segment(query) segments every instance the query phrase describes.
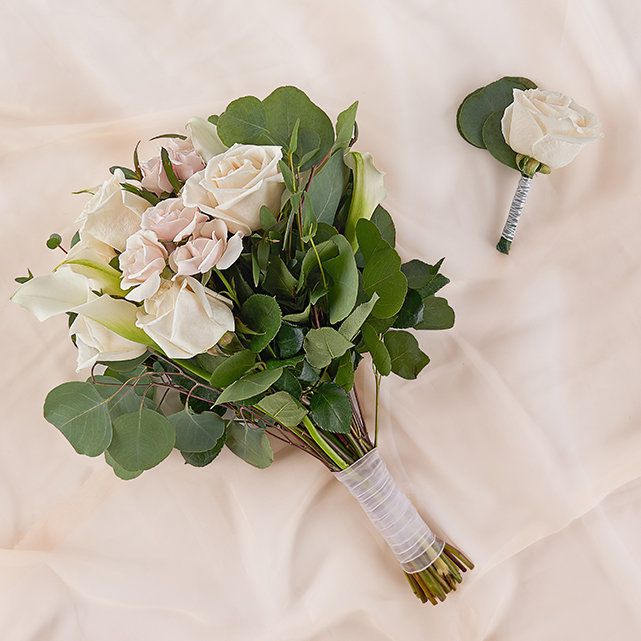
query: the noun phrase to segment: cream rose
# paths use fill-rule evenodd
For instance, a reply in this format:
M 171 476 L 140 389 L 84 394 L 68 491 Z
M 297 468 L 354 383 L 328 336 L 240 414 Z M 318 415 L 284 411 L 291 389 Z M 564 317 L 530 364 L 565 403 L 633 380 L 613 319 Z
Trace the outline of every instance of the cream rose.
M 181 277 L 172 282 L 163 281 L 158 292 L 144 302 L 144 309 L 139 310 L 136 325 L 144 331 L 165 353 L 170 358 L 187 359 L 205 352 L 214 346 L 226 332 L 234 330 L 234 318 L 228 300 L 203 287 L 200 282 L 190 277 Z
M 238 232 L 228 239 L 228 231 L 226 223 L 218 218 L 204 224 L 200 229 L 199 236 L 193 238 L 183 245 L 177 247 L 169 257 L 169 264 L 178 276 L 189 275 L 206 272 L 215 267 L 221 270 L 227 269 L 237 260 L 242 251 L 242 234 Z
M 535 159 L 553 169 L 562 167 L 570 163 L 578 154 L 585 144 L 596 140 L 602 136 L 601 126 L 596 116 L 563 94 L 539 89 L 520 90 L 513 89 L 514 102 L 506 108 L 501 122 L 503 135 L 509 146 L 518 153 Z
M 142 355 L 147 350 L 146 346 L 129 340 L 108 329 L 102 324 L 92 319 L 79 314 L 69 328 L 69 334 L 74 336 L 77 349 L 77 371 L 93 365 L 98 361 L 113 361 L 128 360 Z
M 121 183 L 126 182 L 122 170 L 116 169 L 112 177 L 105 181 L 92 198 L 87 202 L 79 219 L 81 236 L 90 235 L 94 238 L 120 251 L 124 250 L 127 238 L 139 229 L 142 213 L 150 204 L 144 199 L 121 188 Z
M 153 231 L 161 242 L 178 242 L 197 232 L 201 225 L 209 219 L 195 207 L 186 207 L 180 198 L 171 198 L 159 202 L 156 206 L 148 208 L 142 215 L 141 228 Z
M 167 151 L 174 172 L 181 181 L 185 181 L 195 173 L 203 169 L 204 164 L 202 159 L 189 139 L 185 140 L 174 138 L 164 140 L 162 145 Z M 140 164 L 143 177 L 141 183 L 143 187 L 157 194 L 173 192 L 173 188 L 165 172 L 160 155 L 158 155 Z
M 148 230 L 140 230 L 127 240 L 126 249 L 119 257 L 119 262 L 122 273 L 121 287 L 125 290 L 134 287 L 124 298 L 138 302 L 150 297 L 158 291 L 161 283 L 161 273 L 165 267 L 168 254 L 166 248 L 159 242 L 155 232 Z
M 193 175 L 186 183 L 182 192 L 182 197 L 186 206 L 197 207 L 214 217 L 224 220 L 232 233 L 239 232 L 248 234 L 260 228 L 260 208 L 264 205 L 275 211 L 280 210 L 280 200 L 284 187 L 283 178 L 278 168 L 278 163 L 282 157 L 282 149 L 277 146 L 257 146 L 236 144 L 224 152 L 211 158 L 204 170 Z

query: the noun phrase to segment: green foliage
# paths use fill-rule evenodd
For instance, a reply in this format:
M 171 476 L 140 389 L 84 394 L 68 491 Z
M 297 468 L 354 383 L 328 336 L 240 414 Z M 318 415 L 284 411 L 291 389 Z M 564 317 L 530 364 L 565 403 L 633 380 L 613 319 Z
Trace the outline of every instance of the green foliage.
M 327 382 L 319 386 L 310 398 L 310 415 L 315 425 L 322 430 L 337 433 L 349 433 L 352 415 L 352 410 L 350 401 L 348 396 L 344 389 L 331 382 Z
M 494 111 L 486 119 L 482 128 L 482 138 L 485 148 L 498 160 L 502 163 L 513 169 L 518 170 L 516 159 L 516 152 L 510 148 L 505 139 L 502 132 L 501 122 L 503 115 L 503 111 Z
M 299 327 L 287 323 L 283 323 L 280 328 L 276 336 L 275 341 L 276 351 L 281 358 L 289 358 L 294 356 L 299 353 L 303 346 L 304 334 L 303 330 Z
M 106 463 L 112 468 L 116 476 L 123 480 L 131 480 L 138 477 L 142 474 L 142 470 L 134 471 L 129 471 L 124 468 L 117 463 L 109 453 L 107 450 L 104 454 Z
M 421 295 L 415 290 L 409 289 L 402 306 L 394 320 L 393 327 L 398 328 L 407 328 L 414 327 L 422 322 L 424 315 L 424 304 Z
M 434 330 L 443 330 L 453 327 L 455 320 L 455 315 L 454 311 L 449 305 L 446 299 L 439 297 L 429 296 L 423 299 L 424 308 L 423 319 L 421 322 L 415 325 L 415 329 Z
M 98 375 L 87 381 L 88 383 L 92 383 L 102 398 L 106 400 L 109 413 L 112 419 L 124 414 L 136 411 L 142 402 L 148 408 L 153 409 L 155 406 L 152 399 L 148 396 L 141 397 L 137 388 L 132 384 L 126 384 L 115 378 L 108 376 Z
M 307 192 L 306 201 L 311 201 L 317 221 L 329 224 L 333 224 L 337 209 L 345 187 L 347 170 L 344 164 L 342 151 L 336 151 L 320 170 L 314 175 Z
M 211 463 L 219 454 L 225 444 L 226 438 L 226 433 L 223 433 L 214 446 L 209 450 L 202 452 L 181 452 L 182 456 L 186 463 L 196 467 L 203 467 Z
M 433 294 L 449 283 L 449 279 L 439 273 L 443 258 L 433 266 L 416 259 L 403 264 L 401 268 L 407 279 L 409 287 L 417 291 L 424 298 Z
M 113 439 L 108 449 L 110 455 L 115 462 L 124 469 L 132 472 L 151 469 L 157 465 L 168 456 L 174 446 L 176 437 L 174 426 L 165 416 L 142 406 L 137 411 L 121 415 L 113 421 Z
M 385 377 L 391 372 L 391 357 L 384 343 L 379 337 L 375 329 L 371 325 L 367 324 L 363 328 L 362 333 L 362 337 L 365 350 L 370 353 L 372 360 L 377 371 Z
M 227 424 L 227 430 L 226 445 L 233 453 L 248 463 L 258 468 L 267 468 L 273 461 L 273 452 L 267 436 L 264 429 L 251 425 L 230 420 Z
M 216 445 L 225 432 L 225 424 L 222 418 L 213 412 L 206 412 L 195 414 L 185 407 L 185 409 L 168 417 L 176 432 L 175 447 L 183 452 L 191 453 L 209 451 Z
M 240 378 L 250 369 L 254 366 L 256 358 L 255 353 L 250 350 L 243 350 L 228 357 L 215 368 L 210 378 L 210 383 L 213 387 L 224 388 Z
M 252 96 L 242 97 L 230 103 L 217 121 L 218 134 L 225 145 L 230 146 L 235 143 L 266 145 L 279 145 L 288 152 L 295 128 L 297 129 L 296 151 L 294 157 L 297 165 L 305 168 L 321 160 L 331 148 L 334 141 L 334 133 L 332 124 L 327 115 L 308 98 L 305 93 L 295 87 L 285 86 L 275 90 L 262 101 Z
M 92 384 L 84 382 L 68 382 L 60 385 L 50 391 L 46 398 L 44 406 L 44 416 L 47 421 L 59 429 L 79 454 L 84 454 L 88 456 L 98 456 L 106 450 L 112 439 L 112 423 L 108 409 L 108 401 L 104 399 Z
M 334 377 L 334 383 L 349 392 L 354 387 L 354 358 L 351 352 L 347 351 L 338 361 L 338 365 Z
M 345 237 L 341 235 L 335 235 L 328 242 L 333 243 L 338 251 L 338 255 L 324 263 L 325 272 L 330 276 L 331 282 L 327 294 L 330 316 L 330 323 L 335 324 L 345 319 L 352 310 L 356 302 L 358 287 L 358 272 L 352 247 Z
M 178 193 L 182 187 L 183 183 L 176 175 L 167 150 L 163 146 L 161 149 L 161 160 L 164 171 L 172 187 L 174 193 Z
M 242 306 L 240 312 L 240 317 L 245 325 L 251 329 L 255 333 L 249 336 L 247 342 L 249 349 L 254 352 L 258 353 L 265 349 L 278 332 L 281 324 L 281 311 L 279 306 L 274 298 L 263 294 L 255 294 L 248 298 Z
M 415 337 L 407 331 L 388 331 L 384 336 L 384 342 L 391 358 L 391 370 L 400 377 L 407 379 L 415 379 L 423 368 L 429 363 L 429 358 L 426 354 L 422 352 Z
M 303 407 L 286 391 L 279 391 L 261 399 L 257 407 L 275 420 L 286 427 L 295 427 L 302 421 L 303 417 L 307 414 L 307 410 Z
M 355 133 L 356 115 L 358 107 L 358 101 L 355 101 L 353 104 L 338 115 L 336 126 L 336 139 L 334 145 L 334 149 L 346 149 Z
M 365 321 L 370 315 L 379 297 L 379 296 L 375 291 L 369 300 L 357 306 L 347 318 L 343 321 L 338 330 L 346 339 L 351 341 L 356 335 Z
M 56 233 L 52 233 L 46 242 L 46 247 L 53 250 L 57 248 L 61 245 L 62 237 Z
M 35 277 L 29 268 L 28 271 L 27 276 L 16 277 L 14 281 L 20 284 L 23 284 L 33 279 Z
M 271 370 L 265 370 L 244 376 L 227 387 L 223 391 L 216 401 L 216 405 L 220 405 L 224 403 L 242 401 L 258 395 L 269 389 L 280 377 L 282 373 L 282 369 L 278 368 Z
M 345 354 L 352 345 L 343 335 L 333 328 L 325 327 L 315 329 L 311 329 L 304 338 L 304 348 L 307 360 L 312 367 L 319 369 L 326 367 L 330 364 L 332 360 Z
M 392 218 L 388 211 L 382 206 L 379 204 L 372 214 L 371 221 L 377 228 L 383 240 L 385 240 L 391 247 L 395 247 L 396 235 L 396 229 Z

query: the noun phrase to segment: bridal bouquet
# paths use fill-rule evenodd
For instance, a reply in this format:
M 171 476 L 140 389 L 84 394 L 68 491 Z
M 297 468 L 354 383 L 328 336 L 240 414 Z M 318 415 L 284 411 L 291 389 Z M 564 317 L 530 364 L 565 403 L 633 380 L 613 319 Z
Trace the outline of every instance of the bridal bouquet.
M 191 466 L 208 466 L 225 446 L 243 460 L 261 469 L 273 463 L 270 437 L 293 445 L 325 465 L 354 495 L 396 555 L 417 598 L 435 604 L 447 596 L 472 564 L 460 551 L 436 537 L 392 479 L 378 452 L 378 411 L 371 430 L 365 425 L 354 385 L 354 371 L 365 358 L 374 371 L 377 404 L 381 377 L 393 374 L 413 380 L 430 361 L 408 329 L 431 330 L 451 328 L 455 315 L 445 299 L 435 294 L 449 281 L 440 271 L 442 260 L 432 265 L 417 259 L 403 263 L 395 249 L 395 225 L 381 203 L 385 195 L 383 176 L 368 153 L 351 150 L 357 138 L 356 102 L 338 116 L 335 130 L 328 116 L 295 87 L 280 87 L 263 100 L 249 96 L 232 101 L 221 115 L 189 120 L 185 134 L 157 135 L 159 153 L 141 163 L 136 145 L 132 167 L 111 167 L 111 176 L 91 194 L 79 219 L 79 229 L 65 250 L 60 235 L 53 234 L 46 244 L 66 254 L 50 275 L 18 277 L 21 286 L 12 299 L 42 319 L 66 313 L 71 338 L 77 349 L 79 369 L 92 368 L 88 380 L 63 383 L 48 394 L 43 413 L 81 455 L 103 456 L 118 477 L 130 480 L 159 464 L 175 447 Z

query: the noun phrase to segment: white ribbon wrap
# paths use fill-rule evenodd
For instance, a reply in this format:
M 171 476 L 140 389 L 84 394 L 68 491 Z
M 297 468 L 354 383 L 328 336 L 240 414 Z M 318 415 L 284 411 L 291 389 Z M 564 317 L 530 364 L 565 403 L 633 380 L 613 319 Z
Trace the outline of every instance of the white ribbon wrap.
M 417 573 L 429 567 L 443 552 L 444 542 L 437 538 L 420 516 L 405 494 L 401 490 L 390 474 L 376 447 L 346 469 L 334 474 L 357 500 L 375 527 L 385 540 L 407 573 Z

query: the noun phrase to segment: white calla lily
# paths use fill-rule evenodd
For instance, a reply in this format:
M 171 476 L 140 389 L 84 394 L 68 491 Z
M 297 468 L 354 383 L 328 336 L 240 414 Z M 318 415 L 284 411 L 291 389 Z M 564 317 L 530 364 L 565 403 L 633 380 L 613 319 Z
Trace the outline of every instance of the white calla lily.
M 377 206 L 384 200 L 386 193 L 384 182 L 384 174 L 375 167 L 371 154 L 351 151 L 344 155 L 345 164 L 352 170 L 354 177 L 354 184 L 352 198 L 346 224 L 345 235 L 355 251 L 358 247 L 358 242 L 356 238 L 356 224 L 361 218 L 370 219 Z
M 192 117 L 185 126 L 195 149 L 205 162 L 209 161 L 213 157 L 225 152 L 227 148 L 220 139 L 217 133 L 217 127 L 209 121 L 199 117 Z
M 53 273 L 33 278 L 22 285 L 11 298 L 13 302 L 28 310 L 34 314 L 38 320 L 43 321 L 53 316 L 64 313 L 86 302 L 91 295 L 90 283 L 86 276 L 76 273 L 68 266 L 63 266 Z

